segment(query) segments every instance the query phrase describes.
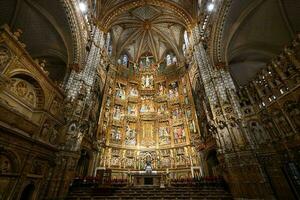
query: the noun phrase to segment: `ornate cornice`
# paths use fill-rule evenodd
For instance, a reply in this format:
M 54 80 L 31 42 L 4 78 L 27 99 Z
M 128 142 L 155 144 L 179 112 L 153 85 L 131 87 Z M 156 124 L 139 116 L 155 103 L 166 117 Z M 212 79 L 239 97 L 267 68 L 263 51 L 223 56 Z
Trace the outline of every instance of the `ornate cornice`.
M 213 23 L 215 23 L 212 29 L 211 38 L 211 40 L 209 46 L 209 53 L 212 59 L 211 59 L 213 63 L 223 63 L 226 61 L 224 48 L 223 41 L 223 32 L 226 20 L 227 15 L 232 2 L 232 0 L 228 1 L 223 1 L 220 7 L 218 16 L 216 16 L 216 21 Z
M 73 59 L 72 63 L 68 63 L 71 65 L 76 64 L 80 70 L 84 67 L 85 58 L 86 54 L 85 50 L 85 46 L 87 42 L 87 32 L 83 16 L 79 13 L 76 4 L 78 3 L 74 0 L 60 0 L 63 6 L 67 16 L 71 30 L 73 41 Z

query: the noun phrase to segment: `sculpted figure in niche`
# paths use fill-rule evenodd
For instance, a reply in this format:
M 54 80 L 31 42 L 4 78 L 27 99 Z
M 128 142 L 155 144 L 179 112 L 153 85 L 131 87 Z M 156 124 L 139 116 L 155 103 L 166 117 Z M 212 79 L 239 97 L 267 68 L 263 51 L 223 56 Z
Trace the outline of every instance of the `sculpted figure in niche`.
M 133 168 L 134 166 L 134 159 L 132 158 L 126 158 L 125 161 L 125 166 L 128 167 Z
M 146 67 L 149 67 L 151 63 L 151 62 L 148 56 L 147 55 L 145 60 L 146 64 Z
M 142 97 L 142 105 L 140 111 L 141 113 L 154 112 L 154 107 L 153 103 L 152 99 L 153 101 L 152 97 L 149 97 L 146 96 Z
M 9 159 L 5 156 L 4 155 L 0 155 L 0 174 L 4 174 L 8 173 L 12 171 L 11 168 L 11 163 Z
M 82 99 L 78 99 L 76 102 L 75 113 L 76 115 L 80 115 L 83 109 L 84 105 L 84 101 Z
M 189 122 L 189 128 L 192 133 L 196 133 L 196 129 L 194 120 L 193 120 Z
M 10 58 L 9 50 L 6 48 L 2 46 L 0 46 L 0 73 L 2 72 L 8 63 Z
M 174 82 L 170 84 L 169 89 L 169 98 L 171 99 L 175 98 L 179 96 L 178 89 L 178 83 L 176 82 Z
M 117 144 L 121 142 L 121 133 L 119 129 L 120 128 L 115 127 L 113 128 L 112 128 L 111 132 L 111 136 L 112 142 L 117 143 Z
M 119 157 L 112 157 L 111 160 L 111 166 L 119 166 Z
M 144 75 L 146 76 L 142 76 L 142 87 L 146 89 L 152 89 L 153 87 L 153 77 L 154 79 L 153 75 Z
M 81 142 L 84 134 L 83 133 L 79 128 L 78 129 L 75 123 L 72 123 L 69 127 L 67 133 L 66 144 L 66 148 L 71 151 L 77 151 L 80 147 Z
M 159 93 L 158 91 L 159 96 L 161 96 L 165 95 L 165 88 L 164 83 L 159 83 L 159 88 L 158 86 L 159 89 Z
M 161 161 L 161 163 L 162 167 L 167 168 L 171 168 L 171 158 L 169 157 L 163 157 Z
M 111 102 L 110 98 L 108 97 L 106 102 L 106 106 L 109 107 L 110 106 L 110 102 Z
M 128 115 L 135 116 L 137 115 L 137 109 L 135 104 L 129 104 L 128 107 Z
M 126 133 L 125 144 L 128 145 L 136 145 L 136 133 L 135 129 L 130 127 L 128 124 L 126 127 Z
M 164 115 L 168 113 L 167 109 L 167 105 L 164 103 L 165 104 L 160 104 L 158 108 L 158 114 L 160 115 Z
M 185 97 L 184 99 L 185 105 L 188 105 L 189 104 L 189 100 L 188 97 Z
M 124 87 L 120 84 L 119 83 L 116 89 L 116 97 L 121 99 L 124 100 L 126 99 L 125 91 Z
M 177 164 L 178 165 L 185 165 L 186 164 L 186 160 L 184 155 L 178 155 L 176 156 Z
M 138 90 L 134 87 L 133 86 L 130 90 L 129 96 L 130 95 L 132 97 L 137 97 L 138 95 Z
M 115 106 L 114 110 L 113 119 L 117 120 L 121 120 L 122 115 L 121 111 L 121 107 L 119 106 Z
M 49 135 L 50 130 L 51 126 L 50 128 L 50 123 L 46 120 L 43 125 L 43 128 L 41 134 L 41 138 L 44 140 L 46 140 Z
M 27 84 L 25 82 L 21 81 L 17 83 L 16 87 L 16 91 L 19 96 L 23 97 L 27 94 L 28 90 Z
M 52 126 L 51 132 L 50 139 L 49 137 L 49 142 L 54 145 L 55 143 L 56 145 L 58 134 L 58 130 L 56 129 L 58 129 L 55 125 L 53 128 Z

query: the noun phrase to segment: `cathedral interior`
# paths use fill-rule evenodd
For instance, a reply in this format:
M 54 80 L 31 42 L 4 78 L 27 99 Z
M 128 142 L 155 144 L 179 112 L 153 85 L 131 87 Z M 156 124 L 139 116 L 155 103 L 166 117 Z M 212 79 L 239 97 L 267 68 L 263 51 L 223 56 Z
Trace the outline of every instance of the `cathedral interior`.
M 300 0 L 295 0 L 0 0 L 0 200 L 87 199 L 271 199 L 295 200 L 300 198 Z

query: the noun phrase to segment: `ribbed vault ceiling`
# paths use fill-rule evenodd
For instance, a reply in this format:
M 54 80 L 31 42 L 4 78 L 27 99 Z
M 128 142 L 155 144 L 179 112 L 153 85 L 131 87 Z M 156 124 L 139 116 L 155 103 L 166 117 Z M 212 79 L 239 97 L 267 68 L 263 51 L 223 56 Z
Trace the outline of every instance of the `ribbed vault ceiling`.
M 163 56 L 166 51 L 173 51 L 178 57 L 182 57 L 182 36 L 185 29 L 184 26 L 184 22 L 179 19 L 174 14 L 167 10 L 163 10 L 162 8 L 146 5 L 146 6 L 135 8 L 121 15 L 115 23 L 112 30 L 114 41 L 114 54 L 117 58 L 123 53 L 127 53 L 131 58 L 133 60 L 137 60 L 139 56 L 145 53 L 150 53 L 158 60 L 162 59 Z
M 112 33 L 113 43 L 113 54 L 117 59 L 122 54 L 127 53 L 131 60 L 137 61 L 141 55 L 149 53 L 153 55 L 157 61 L 162 60 L 165 54 L 171 51 L 176 54 L 178 60 L 183 59 L 182 44 L 183 46 L 183 34 L 191 21 L 193 15 L 195 14 L 194 9 L 197 1 L 187 0 L 164 0 L 160 1 L 150 0 L 139 1 L 129 0 L 122 1 L 118 0 L 103 0 L 98 3 L 97 12 L 98 10 L 98 23 Z

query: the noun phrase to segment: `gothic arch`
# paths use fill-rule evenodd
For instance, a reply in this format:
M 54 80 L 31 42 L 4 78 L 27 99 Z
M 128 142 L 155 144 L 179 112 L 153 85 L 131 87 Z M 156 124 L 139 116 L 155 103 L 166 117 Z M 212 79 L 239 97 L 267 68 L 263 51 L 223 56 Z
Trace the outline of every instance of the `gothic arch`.
M 10 79 L 13 80 L 15 78 L 23 80 L 27 82 L 33 86 L 35 91 L 36 97 L 36 107 L 37 109 L 41 109 L 44 108 L 45 104 L 45 94 L 44 90 L 38 81 L 33 77 L 27 73 L 14 73 L 10 75 Z
M 164 1 L 149 0 L 145 1 L 136 0 L 132 0 L 129 2 L 123 2 L 118 4 L 118 6 L 115 6 L 108 10 L 107 10 L 105 15 L 100 20 L 101 24 L 98 24 L 104 29 L 108 29 L 113 25 L 114 21 L 118 16 L 127 11 L 134 8 L 140 7 L 145 5 L 149 5 L 161 7 L 170 10 L 176 15 L 184 21 L 187 27 L 191 25 L 193 21 L 191 16 L 186 10 L 179 6 L 175 3 L 168 1 L 164 0 Z

